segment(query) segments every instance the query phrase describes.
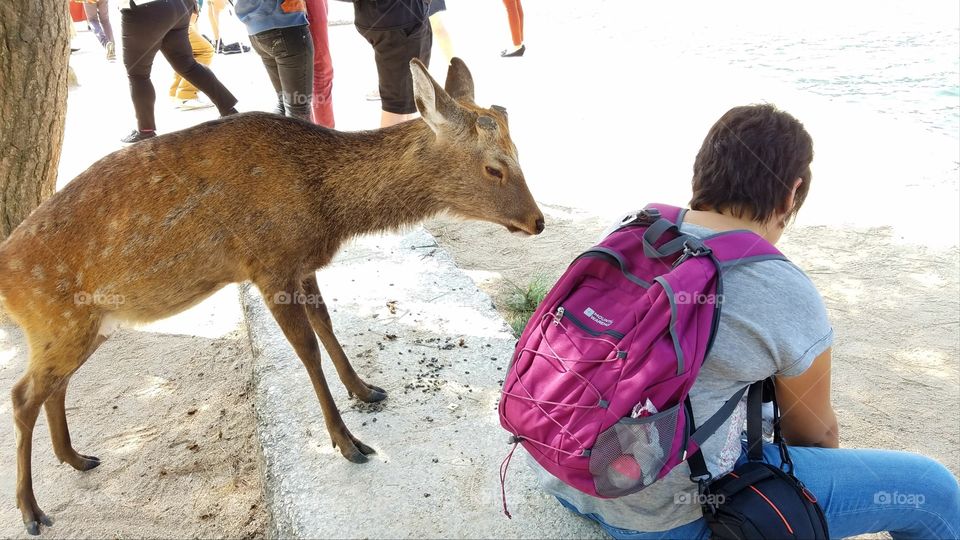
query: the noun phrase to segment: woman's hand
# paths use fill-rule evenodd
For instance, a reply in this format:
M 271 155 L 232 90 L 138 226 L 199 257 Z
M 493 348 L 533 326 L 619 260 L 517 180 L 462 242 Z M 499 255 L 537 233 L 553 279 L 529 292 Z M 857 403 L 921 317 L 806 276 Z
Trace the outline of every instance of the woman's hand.
M 831 372 L 831 349 L 828 349 L 818 356 L 807 370 L 799 376 L 791 377 L 776 377 L 776 389 L 777 399 L 781 414 L 781 426 L 782 434 L 787 443 L 794 446 L 813 446 L 835 448 L 839 447 L 839 437 L 837 420 L 830 400 Z

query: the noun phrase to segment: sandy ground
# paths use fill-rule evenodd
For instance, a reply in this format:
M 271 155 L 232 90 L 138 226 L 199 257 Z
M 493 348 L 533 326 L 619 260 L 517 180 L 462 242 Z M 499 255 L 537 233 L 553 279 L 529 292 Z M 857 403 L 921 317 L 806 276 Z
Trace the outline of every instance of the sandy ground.
M 224 337 L 214 338 L 123 330 L 106 343 L 72 379 L 68 394 L 67 413 L 74 446 L 79 452 L 97 456 L 104 462 L 97 468 L 81 474 L 54 457 L 43 414 L 35 430 L 33 459 L 35 491 L 41 508 L 57 521 L 42 534 L 46 537 L 71 538 L 86 537 L 248 538 L 263 537 L 267 524 L 258 465 L 259 449 L 253 428 L 252 398 L 249 385 L 252 358 L 245 328 L 238 327 Z M 13 503 L 15 472 L 15 440 L 10 412 L 9 389 L 22 373 L 26 359 L 20 332 L 12 326 L 0 326 L 0 392 L 5 397 L 0 407 L 0 452 L 7 464 L 0 473 L 0 487 L 9 506 L 0 513 L 0 537 L 27 537 Z

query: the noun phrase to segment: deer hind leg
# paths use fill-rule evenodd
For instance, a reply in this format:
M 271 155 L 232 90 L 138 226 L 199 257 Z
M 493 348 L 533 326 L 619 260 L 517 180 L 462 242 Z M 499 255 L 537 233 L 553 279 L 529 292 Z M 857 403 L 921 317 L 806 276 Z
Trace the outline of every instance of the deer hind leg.
M 332 360 L 339 377 L 351 396 L 355 395 L 364 402 L 376 402 L 381 401 L 387 397 L 386 391 L 379 387 L 368 384 L 361 379 L 352 366 L 334 333 L 330 316 L 326 305 L 321 296 L 315 274 L 311 274 L 303 280 L 302 285 L 306 300 L 305 307 L 310 323 Z
M 63 392 L 70 376 L 93 351 L 100 340 L 95 325 L 86 332 L 67 333 L 52 338 L 48 341 L 37 339 L 30 339 L 30 361 L 25 375 L 13 386 L 12 393 L 13 414 L 17 438 L 17 476 L 16 497 L 27 532 L 33 535 L 39 534 L 41 524 L 49 527 L 54 521 L 42 511 L 36 502 L 32 482 L 32 436 L 41 405 L 56 394 Z M 58 434 L 57 429 L 51 424 L 51 434 L 56 448 Z M 66 425 L 64 418 L 63 427 L 65 433 Z
M 59 387 L 45 401 L 44 406 L 55 454 L 61 463 L 66 463 L 80 471 L 86 471 L 97 467 L 101 462 L 99 458 L 80 454 L 73 449 L 65 412 L 65 402 L 67 387 L 69 383 L 68 376 Z M 81 365 L 107 338 L 103 336 L 97 336 L 91 346 L 81 359 Z
M 334 447 L 339 448 L 342 455 L 355 464 L 368 461 L 366 456 L 376 451 L 354 437 L 347 428 L 333 399 L 322 371 L 320 348 L 303 305 L 299 303 L 281 300 L 299 296 L 303 292 L 296 281 L 290 281 L 289 285 L 280 287 L 258 284 L 266 303 L 278 324 L 308 372 L 323 413 L 327 429 Z

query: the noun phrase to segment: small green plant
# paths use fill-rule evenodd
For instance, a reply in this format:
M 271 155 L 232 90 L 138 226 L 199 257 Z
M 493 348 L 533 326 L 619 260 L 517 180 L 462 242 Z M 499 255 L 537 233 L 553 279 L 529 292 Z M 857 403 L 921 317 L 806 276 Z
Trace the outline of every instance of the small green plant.
M 507 320 L 516 336 L 520 336 L 528 321 L 551 288 L 551 283 L 544 275 L 536 275 L 526 286 L 521 287 L 511 282 L 513 290 L 504 301 L 504 305 L 507 312 Z

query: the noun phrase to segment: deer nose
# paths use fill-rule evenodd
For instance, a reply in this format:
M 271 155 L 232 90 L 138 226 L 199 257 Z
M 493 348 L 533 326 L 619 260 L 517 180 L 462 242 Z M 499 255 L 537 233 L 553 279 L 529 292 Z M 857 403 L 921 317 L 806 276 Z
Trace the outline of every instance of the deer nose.
M 543 218 L 538 218 L 535 223 L 536 233 L 539 234 L 543 232 L 545 228 L 545 222 Z

